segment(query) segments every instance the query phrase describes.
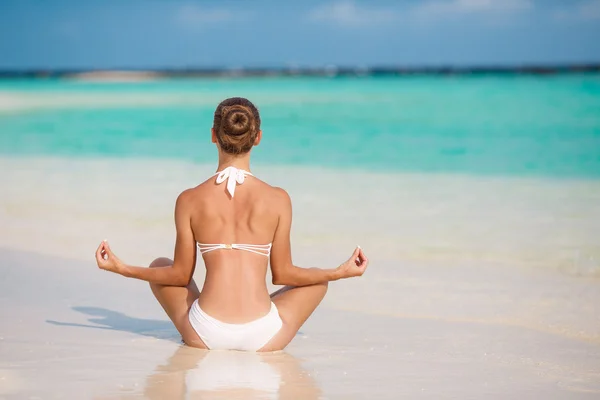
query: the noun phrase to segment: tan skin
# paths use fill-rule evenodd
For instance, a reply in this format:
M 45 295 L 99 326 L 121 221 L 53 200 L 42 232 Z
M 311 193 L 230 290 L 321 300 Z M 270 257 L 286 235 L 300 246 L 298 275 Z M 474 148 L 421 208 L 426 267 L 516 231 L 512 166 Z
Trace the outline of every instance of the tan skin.
M 207 349 L 188 321 L 188 311 L 197 298 L 202 310 L 212 317 L 227 323 L 244 323 L 258 319 L 269 312 L 271 300 L 277 307 L 284 326 L 260 351 L 276 351 L 285 348 L 322 300 L 327 290 L 328 282 L 363 275 L 369 260 L 358 246 L 349 259 L 336 268 L 328 269 L 296 267 L 292 262 L 290 236 L 292 213 L 290 197 L 283 189 L 271 186 L 255 177 L 249 175 L 243 184 L 237 186 L 233 200 L 229 197 L 224 184 L 216 185 L 213 177 L 195 187 L 184 191 L 178 196 L 175 207 L 176 242 L 173 260 L 166 258 L 159 258 L 153 261 L 148 268 L 127 265 L 114 254 L 106 241 L 101 243 L 96 252 L 96 260 L 99 268 L 133 278 L 148 281 L 153 293 L 188 346 Z M 197 255 L 196 243 L 227 243 L 272 244 L 270 258 L 245 251 L 222 249 L 205 253 L 203 257 L 206 268 L 206 276 L 203 288 L 199 291 L 193 279 Z M 218 172 L 230 166 L 249 171 L 250 153 L 234 156 L 221 151 L 213 129 L 212 139 L 219 151 Z M 270 295 L 266 285 L 266 274 L 270 263 L 274 285 L 286 286 Z M 254 145 L 259 145 L 263 133 L 259 131 Z

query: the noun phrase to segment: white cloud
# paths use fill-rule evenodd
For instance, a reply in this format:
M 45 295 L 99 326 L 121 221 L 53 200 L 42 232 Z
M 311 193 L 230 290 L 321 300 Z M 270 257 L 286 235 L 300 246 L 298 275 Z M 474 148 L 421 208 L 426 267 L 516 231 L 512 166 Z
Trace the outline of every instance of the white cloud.
M 193 4 L 187 4 L 180 7 L 176 12 L 176 18 L 177 22 L 190 27 L 200 27 L 204 25 L 241 20 L 246 16 L 240 13 L 235 13 L 228 9 L 222 8 L 202 8 Z
M 421 3 L 413 9 L 414 14 L 421 17 L 434 18 L 451 15 L 492 13 L 493 14 L 522 12 L 534 8 L 533 0 L 429 0 Z
M 337 24 L 338 25 L 353 27 L 359 26 L 372 25 L 393 21 L 398 19 L 399 15 L 397 11 L 391 8 L 385 8 L 361 6 L 352 1 L 345 0 L 319 6 L 308 13 L 308 19 L 314 21 Z
M 556 19 L 561 20 L 581 21 L 585 21 L 600 20 L 600 0 L 587 0 L 575 4 L 574 7 L 568 8 L 562 8 L 556 11 L 554 15 Z

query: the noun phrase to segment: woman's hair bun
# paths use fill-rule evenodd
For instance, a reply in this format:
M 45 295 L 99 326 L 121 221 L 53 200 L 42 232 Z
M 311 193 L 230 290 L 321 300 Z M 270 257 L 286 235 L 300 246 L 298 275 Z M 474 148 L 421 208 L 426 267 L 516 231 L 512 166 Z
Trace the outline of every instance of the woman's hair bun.
M 215 112 L 213 126 L 217 139 L 222 150 L 230 154 L 240 154 L 247 153 L 253 146 L 260 129 L 260 117 L 257 109 L 249 100 L 237 97 L 227 99 L 220 103 Z
M 252 129 L 252 118 L 250 110 L 240 105 L 232 105 L 234 106 L 224 107 L 222 113 L 221 129 L 225 135 L 240 136 L 245 134 Z

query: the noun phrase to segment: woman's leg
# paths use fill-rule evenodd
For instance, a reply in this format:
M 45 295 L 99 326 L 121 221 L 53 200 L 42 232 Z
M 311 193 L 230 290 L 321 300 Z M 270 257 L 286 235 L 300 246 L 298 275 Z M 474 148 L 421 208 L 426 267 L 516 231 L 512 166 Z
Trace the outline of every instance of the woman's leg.
M 205 345 L 199 337 L 189 322 L 188 315 L 190 309 L 194 301 L 198 298 L 200 293 L 193 279 L 192 279 L 187 287 L 169 286 L 150 283 L 150 287 L 154 295 L 161 305 L 181 335 L 184 342 L 189 346 L 207 349 Z M 149 268 L 162 267 L 172 265 L 173 261 L 168 258 L 158 258 L 150 264 Z
M 287 346 L 295 336 L 297 332 L 304 323 L 317 307 L 326 294 L 328 286 L 328 282 L 308 286 L 296 287 L 287 286 L 273 293 L 270 297 L 277 307 L 283 323 L 281 330 L 263 347 L 258 351 L 272 351 L 281 350 Z

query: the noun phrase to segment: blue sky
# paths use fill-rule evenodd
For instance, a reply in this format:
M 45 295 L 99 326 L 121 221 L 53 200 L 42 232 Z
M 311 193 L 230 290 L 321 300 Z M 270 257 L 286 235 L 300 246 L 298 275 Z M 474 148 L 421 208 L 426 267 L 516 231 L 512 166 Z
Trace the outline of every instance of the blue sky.
M 559 63 L 600 62 L 600 0 L 428 0 L 366 1 L 352 0 L 316 1 L 248 0 L 244 1 L 106 0 L 0 0 L 0 68 L 170 68 L 193 67 L 320 66 L 328 65 L 365 66 L 513 65 Z

